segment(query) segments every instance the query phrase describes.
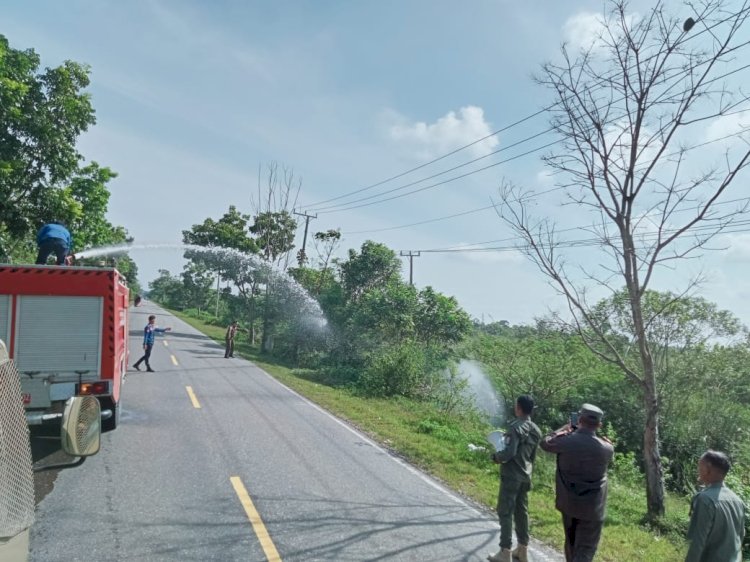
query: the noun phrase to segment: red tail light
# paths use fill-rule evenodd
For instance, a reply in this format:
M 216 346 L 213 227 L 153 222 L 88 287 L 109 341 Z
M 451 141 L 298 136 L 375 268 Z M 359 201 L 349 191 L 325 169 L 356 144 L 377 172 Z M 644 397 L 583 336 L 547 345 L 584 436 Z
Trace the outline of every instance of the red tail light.
M 100 382 L 86 383 L 81 383 L 79 386 L 79 394 L 84 395 L 92 395 L 109 394 L 109 383 L 104 381 L 98 381 Z

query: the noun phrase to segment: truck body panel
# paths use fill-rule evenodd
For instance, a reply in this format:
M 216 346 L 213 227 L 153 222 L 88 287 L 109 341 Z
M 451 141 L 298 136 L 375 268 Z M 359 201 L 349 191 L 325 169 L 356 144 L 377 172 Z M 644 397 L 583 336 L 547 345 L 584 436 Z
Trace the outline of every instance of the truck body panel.
M 115 409 L 120 400 L 120 392 L 128 361 L 128 289 L 119 271 L 109 268 L 0 265 L 0 337 L 9 343 L 9 352 L 20 373 L 23 399 L 27 410 L 57 412 L 68 397 L 81 393 L 83 383 L 98 383 L 93 393 L 99 398 L 103 409 Z

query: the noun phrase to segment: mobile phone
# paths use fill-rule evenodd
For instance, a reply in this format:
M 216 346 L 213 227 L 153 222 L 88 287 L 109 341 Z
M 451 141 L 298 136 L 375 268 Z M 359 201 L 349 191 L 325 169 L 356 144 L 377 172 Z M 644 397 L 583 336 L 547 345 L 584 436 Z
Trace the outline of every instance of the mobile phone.
M 577 428 L 579 416 L 579 412 L 572 412 L 570 415 L 570 424 L 573 429 Z

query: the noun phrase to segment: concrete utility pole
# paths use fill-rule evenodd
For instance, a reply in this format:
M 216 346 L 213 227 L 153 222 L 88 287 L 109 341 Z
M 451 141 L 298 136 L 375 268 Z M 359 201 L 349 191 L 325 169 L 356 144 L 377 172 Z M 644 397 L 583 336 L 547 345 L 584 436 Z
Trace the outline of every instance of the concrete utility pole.
M 311 219 L 317 218 L 317 213 L 314 215 L 310 215 L 306 213 L 299 213 L 294 210 L 293 214 L 305 217 L 305 228 L 304 232 L 302 252 L 303 256 L 306 256 L 306 242 L 308 231 L 309 223 Z
M 406 252 L 404 251 L 400 251 L 401 256 L 409 257 L 409 282 L 412 287 L 413 285 L 413 258 L 421 255 L 420 251 L 413 252 L 413 251 Z

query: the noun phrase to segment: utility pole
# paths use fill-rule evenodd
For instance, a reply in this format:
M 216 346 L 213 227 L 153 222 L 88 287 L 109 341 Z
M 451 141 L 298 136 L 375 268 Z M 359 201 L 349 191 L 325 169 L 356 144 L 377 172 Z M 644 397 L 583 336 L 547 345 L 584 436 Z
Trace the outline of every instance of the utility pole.
M 400 251 L 401 256 L 409 257 L 409 282 L 412 287 L 413 285 L 413 258 L 421 255 L 420 251 L 413 252 L 413 251 L 406 252 L 404 251 Z
M 311 219 L 317 218 L 317 213 L 314 215 L 310 215 L 306 213 L 299 213 L 293 210 L 293 214 L 305 217 L 305 227 L 303 239 L 302 255 L 302 259 L 300 259 L 300 266 L 302 266 L 305 258 L 306 258 L 306 242 L 308 231 L 309 223 Z

